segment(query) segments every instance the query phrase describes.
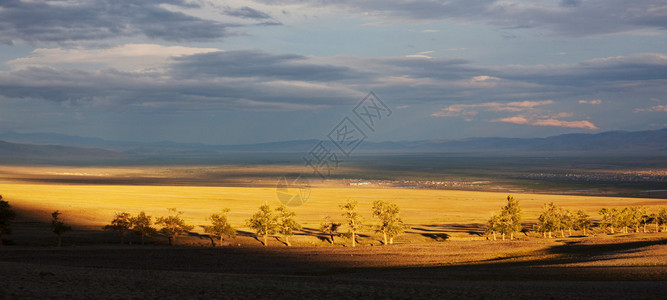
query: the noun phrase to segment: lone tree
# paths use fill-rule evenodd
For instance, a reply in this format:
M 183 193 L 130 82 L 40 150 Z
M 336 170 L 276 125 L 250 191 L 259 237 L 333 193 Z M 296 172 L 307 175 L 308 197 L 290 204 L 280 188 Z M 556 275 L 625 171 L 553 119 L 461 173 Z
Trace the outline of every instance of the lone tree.
M 504 241 L 506 235 L 510 235 L 510 239 L 514 239 L 514 234 L 522 230 L 521 221 L 521 209 L 519 205 L 519 201 L 515 199 L 510 194 L 507 198 L 507 203 L 502 209 L 499 217 L 498 224 L 498 228 Z
M 574 217 L 574 228 L 578 230 L 582 230 L 583 231 L 583 235 L 586 235 L 586 232 L 590 227 L 592 223 L 590 217 L 587 213 L 582 210 L 578 210 L 575 216 Z
M 331 220 L 330 216 L 326 216 L 320 226 L 320 229 L 322 232 L 330 237 L 330 242 L 333 246 L 334 242 L 334 237 L 338 234 L 338 230 L 342 224 L 340 223 L 336 223 Z
M 145 243 L 145 237 L 156 235 L 157 231 L 152 225 L 152 217 L 145 214 L 142 210 L 136 217 L 132 217 L 130 221 L 131 225 L 131 229 L 135 234 L 140 236 L 142 245 L 146 244 Z
M 57 210 L 51 214 L 52 216 L 51 226 L 52 230 L 58 237 L 58 242 L 57 246 L 60 247 L 62 244 L 62 235 L 66 232 L 72 230 L 71 226 L 65 224 L 59 217 L 62 214 Z
M 260 205 L 259 211 L 256 212 L 251 218 L 247 220 L 247 226 L 255 231 L 258 238 L 261 236 L 263 237 L 263 245 L 267 247 L 268 241 L 268 236 L 274 234 L 275 234 L 277 225 L 277 217 L 273 215 L 271 208 L 268 204 Z
M 363 221 L 361 216 L 356 210 L 358 202 L 356 201 L 349 200 L 345 203 L 338 206 L 343 210 L 342 215 L 345 219 L 348 229 L 346 236 L 350 237 L 352 241 L 352 247 L 356 247 L 356 235 L 361 229 L 363 225 Z
M 3 246 L 2 237 L 3 234 L 11 234 L 11 222 L 16 218 L 16 214 L 11 208 L 8 202 L 2 200 L 2 195 L 0 195 L 0 246 Z
M 226 209 L 222 209 L 220 213 L 210 215 L 207 219 L 211 222 L 211 226 L 205 226 L 204 231 L 212 236 L 219 238 L 219 242 L 221 247 L 223 246 L 224 236 L 228 236 L 232 238 L 236 238 L 236 231 L 231 225 L 228 220 L 228 214 L 230 210 L 229 208 L 224 208 Z
M 602 217 L 602 219 L 599 224 L 599 225 L 604 231 L 608 228 L 610 229 L 610 233 L 613 234 L 615 233 L 615 227 L 617 227 L 619 223 L 619 213 L 617 209 L 615 208 L 610 209 L 606 208 L 601 208 L 603 209 L 600 209 L 599 213 Z
M 114 231 L 118 232 L 122 246 L 125 241 L 125 235 L 126 231 L 130 229 L 132 225 L 132 218 L 130 214 L 126 212 L 120 212 L 115 214 L 114 218 L 109 225 L 106 225 L 102 228 L 105 230 Z
M 167 236 L 169 241 L 169 245 L 174 245 L 176 240 L 177 236 L 182 234 L 193 229 L 193 226 L 187 225 L 181 216 L 184 212 L 179 211 L 175 208 L 169 208 L 168 210 L 171 214 L 166 217 L 158 217 L 156 220 L 156 225 L 162 226 L 159 231 L 163 234 Z
M 548 238 L 552 238 L 552 232 L 558 230 L 561 226 L 560 209 L 552 202 L 543 205 L 543 209 L 538 219 L 536 227 L 536 231 L 541 232 L 545 238 L 548 236 Z
M 391 202 L 378 200 L 373 202 L 372 212 L 373 216 L 377 218 L 380 223 L 377 227 L 377 232 L 383 234 L 383 245 L 392 244 L 394 237 L 404 232 L 406 226 L 403 221 L 399 216 L 400 210 L 396 204 Z
M 302 229 L 302 226 L 294 219 L 296 215 L 293 211 L 291 211 L 283 205 L 277 208 L 278 216 L 277 226 L 278 232 L 283 235 L 285 239 L 285 243 L 287 246 L 291 246 L 291 244 L 288 237 L 293 235 L 293 231 Z

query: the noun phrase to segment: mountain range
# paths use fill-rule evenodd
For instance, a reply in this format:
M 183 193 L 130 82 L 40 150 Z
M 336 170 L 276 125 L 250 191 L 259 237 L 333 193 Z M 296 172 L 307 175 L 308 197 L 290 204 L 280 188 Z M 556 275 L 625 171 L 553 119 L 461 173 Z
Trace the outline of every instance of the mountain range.
M 25 133 L 7 132 L 0 135 L 0 163 L 47 163 L 93 161 L 114 161 L 169 158 L 174 159 L 211 158 L 232 153 L 259 154 L 306 154 L 318 144 L 319 140 L 302 140 L 236 145 L 212 145 L 193 143 L 182 143 L 166 141 L 156 142 L 113 141 L 97 138 L 81 137 L 49 133 Z M 481 155 L 485 156 L 504 155 L 649 155 L 664 156 L 667 152 L 667 128 L 657 130 L 639 131 L 612 131 L 594 134 L 568 134 L 542 138 L 513 138 L 491 137 L 454 140 L 436 140 L 385 142 L 362 141 L 354 151 L 360 154 L 397 154 L 438 153 L 456 155 Z M 325 147 L 337 151 L 335 145 L 330 141 L 325 141 Z

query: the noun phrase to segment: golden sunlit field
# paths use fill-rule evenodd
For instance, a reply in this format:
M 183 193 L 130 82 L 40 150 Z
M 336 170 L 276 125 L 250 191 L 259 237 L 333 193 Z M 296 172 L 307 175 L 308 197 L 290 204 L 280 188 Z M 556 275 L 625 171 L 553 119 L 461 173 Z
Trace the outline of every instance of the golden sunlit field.
M 205 218 L 223 208 L 231 208 L 229 219 L 236 227 L 243 228 L 246 220 L 265 202 L 275 207 L 281 204 L 277 197 L 275 188 L 257 187 L 147 186 L 50 184 L 0 183 L 0 189 L 4 198 L 17 208 L 30 211 L 33 217 L 47 221 L 54 210 L 60 210 L 69 223 L 85 227 L 100 227 L 108 223 L 116 212 L 125 211 L 135 214 L 142 210 L 153 216 L 165 215 L 168 208 L 176 208 L 184 213 L 183 217 L 189 224 L 198 225 L 206 223 Z M 340 218 L 339 204 L 348 199 L 358 200 L 360 211 L 369 224 L 374 222 L 369 211 L 374 200 L 391 200 L 401 208 L 404 220 L 414 228 L 411 232 L 417 232 L 425 226 L 452 224 L 471 224 L 484 223 L 492 214 L 497 213 L 506 200 L 507 194 L 483 192 L 350 187 L 324 188 L 315 187 L 310 190 L 310 197 L 304 205 L 293 207 L 298 219 L 305 227 L 316 228 L 325 216 Z M 535 221 L 544 203 L 553 202 L 566 208 L 581 209 L 596 219 L 599 208 L 606 207 L 645 206 L 651 210 L 665 204 L 664 200 L 654 199 L 525 194 L 512 194 L 521 201 L 524 222 Z

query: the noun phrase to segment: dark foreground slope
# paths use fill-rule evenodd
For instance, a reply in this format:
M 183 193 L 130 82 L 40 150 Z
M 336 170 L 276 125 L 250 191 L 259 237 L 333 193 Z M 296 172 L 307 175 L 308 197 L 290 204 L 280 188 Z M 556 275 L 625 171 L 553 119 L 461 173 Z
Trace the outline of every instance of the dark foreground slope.
M 42 248 L 4 247 L 0 251 L 0 296 L 7 298 L 270 298 L 411 298 L 533 299 L 537 298 L 612 299 L 653 299 L 662 297 L 667 286 L 667 240 L 663 235 L 656 234 L 648 237 L 588 238 L 560 241 L 533 240 L 513 241 L 467 241 L 352 248 L 340 247 L 232 247 L 220 248 L 88 246 L 84 247 Z

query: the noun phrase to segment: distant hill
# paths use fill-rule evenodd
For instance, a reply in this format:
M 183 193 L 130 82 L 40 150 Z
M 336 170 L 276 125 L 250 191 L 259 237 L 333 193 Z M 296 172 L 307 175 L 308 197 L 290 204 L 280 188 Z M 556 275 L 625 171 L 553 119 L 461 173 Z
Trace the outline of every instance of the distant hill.
M 568 134 L 542 138 L 504 138 L 500 137 L 472 138 L 456 140 L 437 140 L 386 142 L 362 142 L 356 152 L 360 154 L 403 153 L 439 153 L 457 155 L 482 155 L 486 156 L 503 155 L 644 155 L 667 155 L 667 128 L 657 130 L 628 132 L 624 131 L 613 131 L 594 134 Z M 306 154 L 320 141 L 315 139 L 238 145 L 210 145 L 193 143 L 161 142 L 147 142 L 109 141 L 104 139 L 79 137 L 47 133 L 25 134 L 10 132 L 0 135 L 0 140 L 11 141 L 0 144 L 0 162 L 21 159 L 29 161 L 41 158 L 48 160 L 61 160 L 121 159 L 125 158 L 138 159 L 154 158 L 191 159 L 218 157 L 224 154 L 283 153 Z M 325 141 L 329 148 L 336 149 L 330 141 Z
M 96 162 L 109 161 L 116 161 L 126 159 L 127 155 L 120 153 L 103 149 L 74 147 L 54 145 L 38 145 L 14 143 L 0 141 L 0 163 L 9 164 L 34 164 L 57 163 Z

